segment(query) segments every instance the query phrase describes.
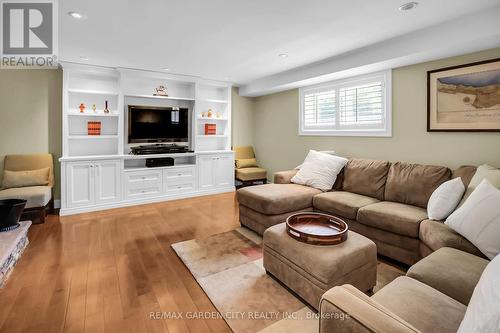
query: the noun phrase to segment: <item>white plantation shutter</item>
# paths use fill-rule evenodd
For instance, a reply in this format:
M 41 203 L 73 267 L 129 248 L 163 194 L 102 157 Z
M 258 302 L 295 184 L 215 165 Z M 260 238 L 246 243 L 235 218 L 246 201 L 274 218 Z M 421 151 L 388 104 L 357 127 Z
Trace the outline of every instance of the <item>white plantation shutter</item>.
M 340 104 L 339 108 L 340 118 L 339 122 L 340 126 L 353 127 L 361 127 L 374 125 L 370 127 L 382 126 L 384 121 L 384 111 L 382 99 L 383 97 L 383 83 L 379 81 L 358 86 L 347 87 L 339 89 L 339 94 Z
M 330 91 L 326 91 L 309 93 L 304 96 L 304 123 L 306 126 L 317 127 L 322 127 L 336 124 L 336 116 L 335 91 Z
M 362 77 L 353 78 L 300 89 L 300 127 L 299 134 L 306 135 L 334 135 L 377 136 L 391 136 L 390 111 L 390 72 L 384 72 Z

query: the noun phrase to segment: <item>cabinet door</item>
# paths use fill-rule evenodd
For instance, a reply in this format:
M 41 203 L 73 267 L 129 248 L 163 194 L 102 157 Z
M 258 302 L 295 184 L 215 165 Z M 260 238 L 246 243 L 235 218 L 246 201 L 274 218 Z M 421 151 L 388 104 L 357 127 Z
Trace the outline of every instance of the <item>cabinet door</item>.
M 224 154 L 216 157 L 215 170 L 215 183 L 217 187 L 223 187 L 234 186 L 234 160 L 232 154 Z
M 76 207 L 88 206 L 93 205 L 95 201 L 94 184 L 94 166 L 93 162 L 74 162 L 66 165 L 67 206 L 71 208 Z
M 95 203 L 98 204 L 116 202 L 120 200 L 121 196 L 121 186 L 120 178 L 121 164 L 120 160 L 102 160 L 94 163 L 95 181 Z
M 199 189 L 202 190 L 206 190 L 211 189 L 215 187 L 215 165 L 216 157 L 212 155 L 198 155 L 198 161 Z

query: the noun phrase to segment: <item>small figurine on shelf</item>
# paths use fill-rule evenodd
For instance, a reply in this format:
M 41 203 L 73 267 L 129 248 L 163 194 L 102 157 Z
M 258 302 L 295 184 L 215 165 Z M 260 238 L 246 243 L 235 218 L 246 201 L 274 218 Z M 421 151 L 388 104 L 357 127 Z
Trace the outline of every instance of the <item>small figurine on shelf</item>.
M 206 113 L 204 112 L 202 112 L 201 115 L 202 118 L 205 118 L 206 117 Z
M 108 114 L 110 112 L 108 108 L 108 102 L 106 99 L 105 104 L 104 113 Z
M 82 102 L 79 107 L 80 111 L 80 113 L 84 113 L 84 111 L 86 107 Z
M 207 117 L 210 118 L 212 117 L 213 113 L 212 109 L 208 109 L 207 113 Z
M 166 91 L 166 87 L 162 85 L 161 85 L 156 88 L 155 89 L 154 96 L 164 96 L 164 97 L 168 96 L 168 95 Z
M 93 112 L 96 113 L 96 105 L 94 104 L 93 103 L 92 108 Z
M 221 113 L 219 112 L 217 112 L 216 115 L 217 118 L 221 118 Z

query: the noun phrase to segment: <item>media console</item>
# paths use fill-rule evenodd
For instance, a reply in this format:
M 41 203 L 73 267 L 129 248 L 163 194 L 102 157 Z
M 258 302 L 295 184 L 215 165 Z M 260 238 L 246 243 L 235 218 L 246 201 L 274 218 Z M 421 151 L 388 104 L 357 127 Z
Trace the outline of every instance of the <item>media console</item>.
M 211 194 L 234 191 L 234 155 L 231 149 L 231 87 L 229 83 L 193 77 L 156 72 L 91 66 L 62 63 L 63 74 L 63 154 L 59 160 L 61 164 L 61 215 L 66 215 L 112 208 Z M 189 110 L 188 148 L 140 143 L 144 147 L 136 147 L 129 143 L 129 129 L 128 119 L 129 105 L 143 105 L 149 108 Z M 89 135 L 86 128 L 89 122 L 100 122 L 100 135 Z M 159 85 L 165 85 L 170 96 L 154 96 L 153 91 Z M 207 123 L 217 125 L 215 135 L 205 135 L 204 128 Z M 215 118 L 206 117 L 209 108 Z M 81 113 L 78 107 L 82 104 L 87 107 Z M 108 106 L 107 112 L 101 109 L 104 104 Z
M 234 152 L 228 152 L 198 152 L 178 154 L 140 155 L 102 156 L 96 156 L 90 160 L 74 158 L 66 159 L 61 157 L 61 176 L 65 181 L 66 190 L 62 198 L 61 216 L 104 209 L 122 207 L 133 205 L 219 193 L 234 191 Z M 157 158 L 164 158 L 168 157 L 174 159 L 174 166 L 146 167 L 146 160 L 153 156 Z

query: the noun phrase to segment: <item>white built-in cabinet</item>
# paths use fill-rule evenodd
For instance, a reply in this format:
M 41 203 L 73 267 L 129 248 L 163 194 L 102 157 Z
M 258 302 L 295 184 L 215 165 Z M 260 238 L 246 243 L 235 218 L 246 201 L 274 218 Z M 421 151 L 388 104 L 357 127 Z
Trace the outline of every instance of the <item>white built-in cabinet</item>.
M 216 188 L 222 188 L 234 185 L 234 158 L 232 154 L 205 154 L 198 157 L 200 172 L 199 185 L 200 189 L 204 190 Z
M 67 200 L 66 204 L 68 208 L 72 208 L 81 207 L 118 202 L 121 198 L 121 182 L 120 178 L 121 170 L 121 165 L 120 160 L 102 160 L 98 161 L 87 161 L 71 162 L 65 163 L 66 184 L 66 196 Z
M 63 63 L 63 155 L 60 159 L 61 165 L 61 215 L 66 215 L 109 208 L 208 194 L 234 191 L 234 155 L 231 149 L 231 85 L 226 82 L 207 80 L 192 76 L 176 75 L 160 72 L 112 68 Z M 128 105 L 137 105 L 181 107 L 190 109 L 189 146 L 193 152 L 178 154 L 144 155 L 130 155 L 127 118 Z M 173 157 L 175 162 L 173 166 L 146 168 L 146 158 Z M 101 135 L 89 135 L 88 122 L 98 122 L 101 127 Z M 160 85 L 166 86 L 169 97 L 153 96 L 154 89 Z M 216 135 L 205 135 L 205 124 L 216 124 Z M 79 111 L 80 103 L 85 105 L 84 113 Z M 109 112 L 103 110 L 107 101 Z

